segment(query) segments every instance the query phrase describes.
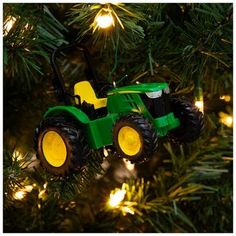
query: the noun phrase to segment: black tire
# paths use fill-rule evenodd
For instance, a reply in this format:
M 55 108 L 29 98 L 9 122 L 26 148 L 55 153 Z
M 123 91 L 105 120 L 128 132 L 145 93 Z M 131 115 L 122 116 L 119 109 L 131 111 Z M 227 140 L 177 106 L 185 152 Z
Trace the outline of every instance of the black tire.
M 183 99 L 175 98 L 171 98 L 170 100 L 171 104 L 171 108 L 176 118 L 177 117 L 180 121 L 180 127 L 177 128 L 171 131 L 170 132 L 169 136 L 171 137 L 172 141 L 179 143 L 189 143 L 194 141 L 199 138 L 202 133 L 204 126 L 204 120 L 203 113 L 199 111 L 199 110 L 195 105 L 190 102 Z
M 130 114 L 122 116 L 117 120 L 113 128 L 113 142 L 115 149 L 116 147 L 117 152 L 120 157 L 125 158 L 129 160 L 133 163 L 141 163 L 151 158 L 156 151 L 158 146 L 158 138 L 154 128 L 149 122 L 149 121 L 142 116 L 138 114 L 134 113 L 130 113 Z M 129 155 L 123 151 L 119 143 L 118 136 L 120 131 L 122 127 L 127 127 L 127 126 L 132 128 L 133 129 L 138 133 L 140 138 L 141 144 L 139 151 L 135 154 L 133 155 Z
M 49 172 L 55 175 L 66 176 L 72 173 L 81 169 L 85 165 L 87 157 L 91 153 L 88 144 L 87 144 L 84 136 L 81 131 L 73 122 L 66 119 L 62 117 L 50 117 L 43 120 L 35 131 L 35 138 L 34 136 L 35 147 L 37 154 L 37 158 L 39 159 L 42 166 L 44 168 Z M 42 141 L 45 134 L 50 131 L 53 131 L 60 135 L 63 140 L 64 144 L 66 148 L 66 158 L 64 162 L 61 166 L 54 166 L 49 163 L 45 157 L 42 146 Z

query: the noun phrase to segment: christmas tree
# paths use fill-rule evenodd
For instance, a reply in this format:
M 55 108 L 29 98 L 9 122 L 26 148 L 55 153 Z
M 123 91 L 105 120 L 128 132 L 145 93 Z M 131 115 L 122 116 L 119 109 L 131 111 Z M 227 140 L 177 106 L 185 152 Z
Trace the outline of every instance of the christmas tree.
M 167 233 L 182 232 L 233 232 L 233 181 L 232 177 L 233 143 L 233 77 L 232 73 L 233 61 L 233 3 L 185 3 L 177 4 L 157 3 L 127 4 L 114 2 L 110 3 L 104 1 L 103 3 L 73 3 L 47 4 L 3 3 L 3 62 L 4 122 L 3 139 L 3 232 L 112 232 L 138 233 L 163 232 Z M 88 48 L 92 58 L 91 68 L 86 68 L 86 60 L 78 48 L 58 54 L 57 62 L 65 82 L 65 89 L 72 92 L 74 83 L 96 75 L 95 87 L 101 88 L 106 85 L 110 88 L 151 82 L 168 83 L 172 96 L 184 97 L 196 105 L 204 114 L 204 131 L 200 138 L 190 144 L 179 142 L 171 142 L 171 137 L 158 138 L 158 149 L 154 156 L 143 163 L 135 164 L 121 158 L 115 151 L 108 148 L 92 149 L 84 153 L 85 164 L 79 170 L 65 176 L 53 175 L 42 167 L 36 156 L 34 139 L 35 131 L 48 108 L 58 105 L 63 105 L 63 100 L 57 92 L 50 62 L 50 57 L 55 49 L 76 42 Z

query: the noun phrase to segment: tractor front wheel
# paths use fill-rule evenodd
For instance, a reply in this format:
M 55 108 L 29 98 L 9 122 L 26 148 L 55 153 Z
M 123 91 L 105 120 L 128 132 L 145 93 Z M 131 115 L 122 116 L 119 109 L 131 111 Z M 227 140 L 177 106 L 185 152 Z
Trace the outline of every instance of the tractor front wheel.
M 129 160 L 133 163 L 140 163 L 145 161 L 151 157 L 155 152 L 157 148 L 158 144 L 158 138 L 153 126 L 149 123 L 150 122 L 139 114 L 132 113 L 127 115 L 121 116 L 117 121 L 113 129 L 113 139 L 114 145 L 119 155 L 120 156 Z
M 65 176 L 71 173 L 76 170 L 78 170 L 86 163 L 86 159 L 89 154 L 89 148 L 81 131 L 76 126 L 72 121 L 69 121 L 62 117 L 50 117 L 43 120 L 38 127 L 35 132 L 35 145 L 37 156 L 40 161 L 41 165 L 49 172 L 55 175 Z

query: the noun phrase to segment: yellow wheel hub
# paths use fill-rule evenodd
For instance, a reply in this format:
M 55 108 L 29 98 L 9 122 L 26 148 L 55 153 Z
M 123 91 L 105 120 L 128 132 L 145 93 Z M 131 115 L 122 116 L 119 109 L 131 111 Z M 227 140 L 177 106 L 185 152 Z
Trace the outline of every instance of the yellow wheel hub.
M 66 160 L 67 152 L 65 143 L 61 136 L 58 133 L 54 131 L 47 131 L 43 137 L 42 143 L 42 147 L 43 153 L 45 158 L 49 164 L 55 167 L 59 167 L 63 165 Z
M 124 126 L 119 130 L 118 137 L 118 143 L 121 149 L 126 155 L 133 156 L 137 154 L 140 150 L 142 145 L 141 138 L 139 134 L 135 129 L 128 126 Z

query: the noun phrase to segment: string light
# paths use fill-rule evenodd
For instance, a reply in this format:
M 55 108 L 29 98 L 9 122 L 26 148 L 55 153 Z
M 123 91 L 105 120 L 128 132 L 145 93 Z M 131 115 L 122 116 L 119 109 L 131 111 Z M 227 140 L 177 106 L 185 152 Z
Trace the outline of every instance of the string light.
M 128 213 L 134 215 L 135 212 L 132 210 L 127 206 L 123 207 L 122 208 L 123 213 L 126 213 L 124 214 Z
M 195 106 L 199 108 L 199 109 L 203 114 L 204 110 L 204 102 L 199 100 L 200 101 L 195 101 Z
M 124 27 L 120 19 L 114 9 L 109 4 L 105 4 L 105 7 L 102 7 L 98 12 L 95 17 L 93 22 L 90 26 L 90 28 L 93 28 L 93 34 L 98 28 L 105 29 L 106 29 L 112 26 L 115 27 L 115 23 L 114 18 L 118 22 L 122 29 L 124 29 Z
M 7 35 L 15 23 L 16 22 L 16 18 L 12 16 L 8 16 L 5 22 L 4 21 L 4 25 L 3 29 L 4 33 L 3 33 L 5 37 Z
M 43 189 L 39 192 L 38 197 L 40 199 L 45 200 L 47 195 L 46 194 L 47 189 L 46 188 L 48 184 L 47 182 L 43 185 Z
M 108 151 L 104 146 L 103 151 L 104 157 L 107 157 L 109 155 Z
M 11 30 L 15 24 L 17 20 L 18 19 L 19 21 L 20 17 L 21 16 L 17 16 L 17 19 L 16 18 L 12 16 L 8 16 L 5 21 L 3 27 L 3 35 L 4 37 L 8 35 L 8 34 Z M 26 33 L 33 30 L 34 27 L 28 23 L 27 22 L 24 26 L 19 29 L 18 28 L 17 26 L 17 30 L 20 30 L 20 34 L 21 33 L 18 37 L 22 40 L 24 40 L 25 36 L 24 35 L 25 31 Z M 27 48 L 23 48 L 27 51 L 31 51 Z M 10 44 L 13 46 L 14 44 L 15 43 Z M 35 40 L 35 38 L 32 39 Z
M 226 102 L 230 102 L 231 98 L 231 96 L 227 95 L 223 95 L 219 97 L 221 98 L 220 99 L 225 101 Z
M 123 201 L 127 192 L 126 190 L 128 187 L 128 185 L 124 183 L 123 184 L 121 189 L 119 189 L 117 188 L 110 193 L 110 198 L 108 202 L 109 207 L 110 207 L 113 209 L 121 211 L 123 215 L 130 214 L 134 215 L 135 213 L 135 208 L 132 207 L 137 205 L 137 202 L 125 201 Z
M 46 182 L 43 186 L 44 189 L 46 189 L 48 183 Z
M 45 199 L 46 195 L 45 192 L 46 194 L 46 190 L 44 189 L 40 191 L 38 195 L 38 198 L 41 199 Z
M 220 120 L 220 122 L 230 128 L 234 127 L 233 126 L 233 118 L 232 116 L 228 114 L 223 112 L 219 112 Z
M 32 191 L 34 186 L 32 185 L 27 185 L 21 189 L 20 190 L 15 192 L 13 196 L 14 198 L 14 199 L 18 200 L 22 200 L 26 195 L 27 193 L 28 191 L 28 193 Z
M 30 192 L 33 190 L 33 186 L 32 185 L 28 185 L 24 187 L 25 191 Z
M 110 26 L 114 25 L 114 21 L 112 15 L 108 13 L 106 14 L 100 15 L 96 16 L 95 21 L 97 25 L 101 28 L 106 29 L 104 28 L 109 28 Z
M 135 164 L 133 164 L 128 160 L 123 159 L 125 166 L 129 171 L 133 171 L 135 167 Z
M 23 155 L 17 150 L 14 150 L 13 154 L 12 155 L 13 159 L 19 161 L 23 159 Z
M 14 198 L 14 199 L 18 200 L 22 200 L 25 196 L 26 195 L 26 191 L 24 191 L 20 190 L 20 191 L 15 192 L 13 196 Z
M 126 192 L 124 189 L 117 189 L 113 190 L 110 194 L 110 198 L 108 203 L 111 207 L 115 208 L 116 207 L 122 202 L 125 196 Z
M 197 87 L 195 90 L 195 105 L 203 114 L 204 112 L 204 105 L 203 92 L 201 87 Z
M 105 0 L 100 0 L 99 3 L 102 4 L 106 4 L 110 3 L 116 5 L 120 2 L 117 0 L 113 0 L 109 1 Z

